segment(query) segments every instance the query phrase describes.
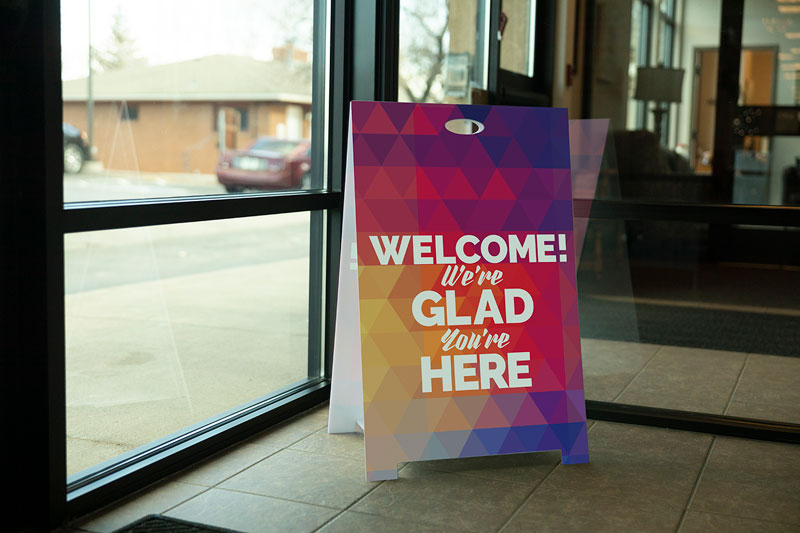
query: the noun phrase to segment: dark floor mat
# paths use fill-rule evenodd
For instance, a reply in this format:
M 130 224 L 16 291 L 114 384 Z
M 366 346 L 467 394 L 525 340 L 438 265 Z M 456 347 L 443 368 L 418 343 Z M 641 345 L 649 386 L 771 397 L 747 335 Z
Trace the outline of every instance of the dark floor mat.
M 148 515 L 115 531 L 114 533 L 205 533 L 209 532 L 222 533 L 240 533 L 233 530 L 227 529 L 196 523 L 174 518 L 158 515 Z
M 719 310 L 647 304 L 636 304 L 606 301 L 593 298 L 581 298 L 579 303 L 581 335 L 584 337 L 743 352 L 800 357 L 800 318 L 786 315 Z

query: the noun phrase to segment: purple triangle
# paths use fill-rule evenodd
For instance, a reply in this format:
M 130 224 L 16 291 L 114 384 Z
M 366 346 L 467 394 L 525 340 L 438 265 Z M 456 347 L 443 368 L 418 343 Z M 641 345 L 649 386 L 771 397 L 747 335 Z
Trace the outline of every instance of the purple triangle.
M 498 453 L 509 431 L 509 427 L 501 427 L 495 428 L 476 429 L 475 432 L 489 455 L 493 455 Z
M 498 166 L 512 138 L 505 136 L 487 136 L 479 135 L 478 139 L 485 149 L 487 153 L 497 167 Z
M 461 162 L 462 166 L 473 168 L 489 168 L 493 169 L 497 166 L 495 162 L 488 154 L 484 146 L 477 137 L 468 137 L 471 142 L 465 146 L 461 156 Z
M 444 202 L 447 208 L 461 227 L 463 229 L 467 226 L 476 206 L 481 200 L 459 199 L 446 199 Z
M 525 108 L 513 107 L 502 107 L 498 109 L 499 114 L 507 128 L 507 131 L 513 136 L 515 136 L 520 128 L 527 122 L 527 115 L 521 110 Z M 495 133 L 487 132 L 492 134 L 503 135 L 503 133 Z
M 506 168 L 498 170 L 506 183 L 518 199 L 524 197 L 523 191 L 531 180 L 531 169 L 521 169 Z
M 463 114 L 461 106 L 455 105 L 452 109 L 445 122 L 452 120 L 464 118 L 464 114 Z
M 359 101 L 351 103 L 351 113 L 354 132 L 360 132 L 363 128 L 377 103 L 375 102 Z
M 487 455 L 487 451 L 478 437 L 474 429 L 470 434 L 460 453 L 459 457 L 483 456 Z
M 534 231 L 537 229 L 537 225 L 532 222 L 528 215 L 527 211 L 522 203 L 516 203 L 504 222 L 502 226 L 502 231 Z
M 383 160 L 383 166 L 415 166 L 416 162 L 414 155 L 408 147 L 402 137 L 398 136 L 395 136 L 392 147 Z
M 447 452 L 448 457 L 460 457 L 467 440 L 472 432 L 471 430 L 465 430 L 461 431 L 444 431 L 436 433 L 439 440 Z
M 552 198 L 553 194 L 551 190 L 541 181 L 550 177 L 550 170 L 533 169 L 528 178 L 521 193 L 519 195 L 519 199 L 530 198 L 538 200 Z
M 505 454 L 512 453 L 519 453 L 529 451 L 519 437 L 513 426 L 509 431 L 503 443 L 500 448 L 499 453 Z
M 357 166 L 380 166 L 380 162 L 376 157 L 369 146 L 363 134 L 355 134 L 354 137 L 353 150 L 354 164 Z
M 487 227 L 492 228 L 502 227 L 517 202 L 513 200 L 480 200 L 474 210 L 471 216 L 463 228 L 465 232 L 474 232 L 476 233 L 485 232 Z M 530 226 L 524 228 L 530 230 Z
M 492 395 L 497 406 L 507 420 L 514 420 L 516 417 L 528 393 L 512 393 L 508 394 L 502 394 Z
M 407 122 L 413 111 L 415 106 L 412 104 L 391 103 L 383 105 L 383 109 L 398 131 L 401 131 Z
M 382 165 L 390 151 L 394 145 L 397 135 L 393 134 L 362 134 L 362 135 L 372 152 L 381 164 Z M 413 164 L 410 161 L 409 164 Z
M 499 107 L 489 105 L 490 109 L 483 121 L 485 128 L 481 135 L 493 136 L 511 138 L 513 134 L 503 118 L 503 115 Z
M 445 144 L 442 141 L 440 136 L 436 136 L 432 145 L 423 159 L 419 161 L 422 166 L 450 166 L 454 167 L 458 166 L 456 161 Z
M 541 231 L 572 231 L 572 203 L 568 200 L 553 200 L 546 214 L 542 219 L 538 229 Z
M 440 137 L 442 141 L 458 166 L 470 166 L 462 163 L 465 157 L 469 153 L 473 138 L 468 135 L 462 135 L 449 132 L 442 132 Z
M 440 132 L 444 129 L 444 125 L 447 121 L 453 110 L 456 106 L 455 105 L 437 104 L 418 104 L 418 108 L 426 115 L 434 129 Z
M 528 158 L 515 140 L 511 140 L 497 167 L 510 168 L 528 168 L 532 166 Z
M 401 136 L 413 154 L 416 160 L 416 164 L 420 164 L 426 158 L 428 153 L 438 138 L 436 135 L 412 135 L 402 134 Z
M 526 451 L 534 451 L 541 450 L 540 443 L 542 437 L 547 429 L 547 425 L 534 425 L 532 426 L 517 426 L 512 429 L 524 447 Z
M 568 451 L 562 447 L 562 443 L 558 437 L 553 431 L 551 426 L 545 426 L 545 430 L 541 437 L 539 442 L 538 449 L 543 451 L 546 450 L 561 450 L 564 452 Z
M 495 169 L 490 167 L 485 167 L 483 168 L 479 167 L 477 168 L 466 168 L 462 169 L 464 172 L 466 177 L 473 189 L 479 197 L 481 196 L 491 179 Z
M 493 106 L 483 105 L 457 105 L 457 108 L 464 118 L 475 120 L 483 123 Z
M 564 391 L 546 391 L 544 392 L 538 392 L 530 393 L 532 398 L 547 421 L 552 424 L 566 421 L 566 397 Z

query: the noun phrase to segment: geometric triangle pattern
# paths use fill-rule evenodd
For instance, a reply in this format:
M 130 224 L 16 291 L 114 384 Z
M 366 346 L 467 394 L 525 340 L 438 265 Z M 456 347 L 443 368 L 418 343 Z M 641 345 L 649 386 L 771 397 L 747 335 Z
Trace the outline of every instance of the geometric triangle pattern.
M 583 119 L 569 121 L 570 153 L 570 163 L 573 198 L 587 200 L 589 209 L 595 196 L 600 171 L 602 164 L 609 124 L 609 119 Z M 575 217 L 574 222 L 574 230 L 577 258 L 579 263 L 589 221 L 588 217 Z
M 351 102 L 351 160 L 354 179 L 366 465 L 368 480 L 395 479 L 399 462 L 561 449 L 563 463 L 588 462 L 588 451 L 578 318 L 570 159 L 571 131 L 565 109 L 382 102 Z M 485 126 L 476 134 L 455 134 L 445 127 L 447 121 L 467 118 Z

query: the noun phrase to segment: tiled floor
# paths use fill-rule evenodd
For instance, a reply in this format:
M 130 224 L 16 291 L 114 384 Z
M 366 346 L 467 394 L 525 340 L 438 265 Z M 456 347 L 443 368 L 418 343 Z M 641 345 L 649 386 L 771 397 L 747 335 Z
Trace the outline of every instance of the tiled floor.
M 559 452 L 411 463 L 402 466 L 399 480 L 375 483 L 364 482 L 363 439 L 359 434 L 330 435 L 325 431 L 327 410 L 324 406 L 296 418 L 96 514 L 77 521 L 64 531 L 110 532 L 147 514 L 156 513 L 242 531 L 322 532 L 559 531 L 800 531 L 800 450 L 798 446 L 604 422 L 593 423 L 589 429 L 590 464 L 561 466 Z
M 582 358 L 587 399 L 735 416 L 800 424 L 800 358 L 726 351 L 583 338 L 582 343 Z

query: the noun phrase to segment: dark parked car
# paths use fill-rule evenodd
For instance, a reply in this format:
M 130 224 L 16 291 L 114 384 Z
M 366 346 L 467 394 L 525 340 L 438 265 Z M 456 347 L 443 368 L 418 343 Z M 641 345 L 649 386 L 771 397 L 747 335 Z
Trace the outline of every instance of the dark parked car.
M 64 162 L 64 173 L 77 173 L 82 169 L 84 162 L 91 158 L 90 149 L 88 142 L 87 134 L 72 125 L 64 122 L 62 126 L 63 134 Z
M 308 188 L 310 179 L 310 142 L 303 140 L 288 140 L 271 137 L 259 137 L 247 150 L 229 150 L 225 152 L 217 166 L 217 178 L 228 192 L 239 192 L 249 188 L 262 189 Z

